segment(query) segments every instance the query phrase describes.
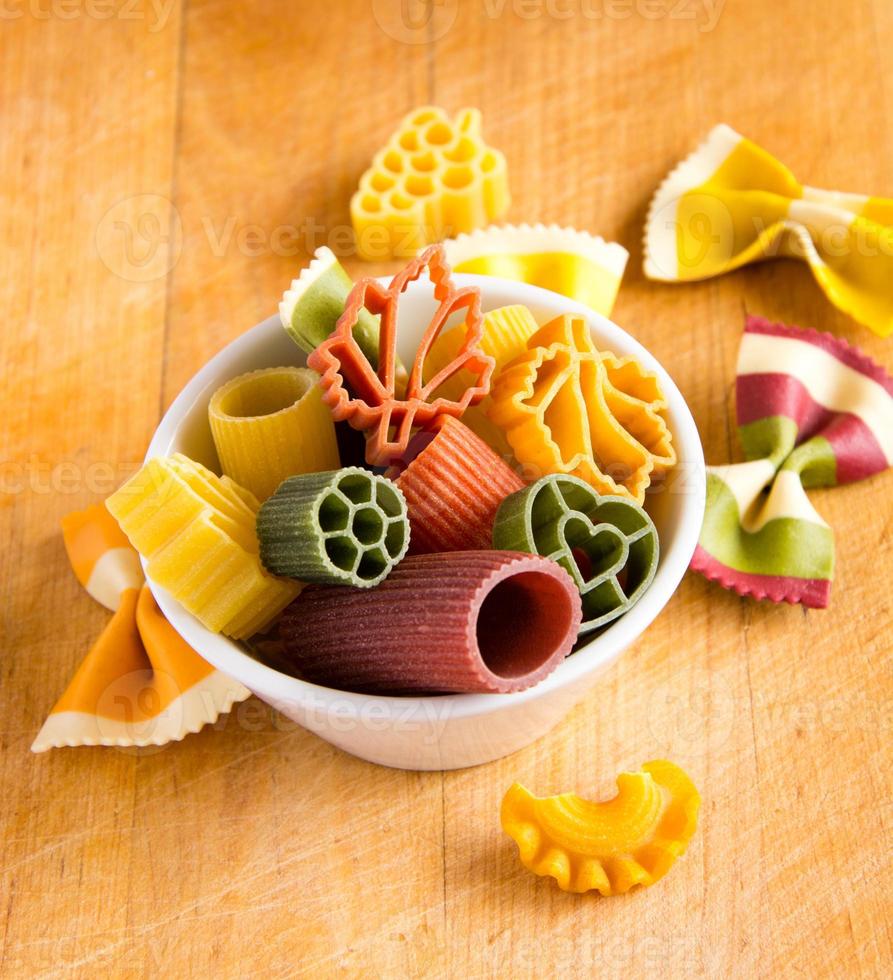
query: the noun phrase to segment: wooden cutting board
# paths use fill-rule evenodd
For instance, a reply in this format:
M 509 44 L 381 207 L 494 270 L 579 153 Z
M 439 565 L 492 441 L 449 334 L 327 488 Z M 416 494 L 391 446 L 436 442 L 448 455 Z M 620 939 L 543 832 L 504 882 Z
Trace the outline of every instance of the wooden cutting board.
M 668 366 L 692 407 L 710 461 L 734 458 L 733 371 L 744 310 L 837 332 L 893 368 L 892 348 L 830 307 L 803 266 L 779 261 L 695 286 L 655 286 L 642 278 L 640 237 L 648 198 L 664 174 L 719 120 L 762 142 L 811 184 L 893 196 L 892 5 L 886 0 L 715 0 L 438 0 L 427 12 L 411 0 L 253 3 L 9 0 L 0 16 L 0 292 L 5 317 L 0 340 L 4 424 L 0 433 L 0 578 L 2 589 L 0 972 L 5 976 L 419 976 L 878 976 L 891 974 L 891 808 L 893 475 L 810 495 L 836 533 L 839 569 L 827 612 L 756 605 L 690 576 L 652 628 L 557 730 L 521 754 L 479 769 L 437 775 L 386 771 L 349 758 L 250 699 L 212 728 L 158 751 L 62 750 L 32 757 L 29 742 L 108 615 L 85 596 L 67 567 L 57 527 L 62 514 L 105 497 L 138 462 L 161 413 L 192 373 L 226 342 L 274 310 L 281 291 L 317 244 L 349 251 L 348 198 L 368 160 L 403 113 L 419 103 L 481 107 L 487 138 L 508 156 L 514 199 L 509 218 L 569 223 L 621 242 L 633 253 L 615 316 Z M 524 871 L 497 823 L 499 800 L 515 778 L 541 793 L 609 794 L 617 772 L 658 756 L 679 762 L 703 791 L 702 824 L 687 855 L 657 887 L 623 898 L 571 897 Z M 346 258 L 352 272 L 390 270 Z

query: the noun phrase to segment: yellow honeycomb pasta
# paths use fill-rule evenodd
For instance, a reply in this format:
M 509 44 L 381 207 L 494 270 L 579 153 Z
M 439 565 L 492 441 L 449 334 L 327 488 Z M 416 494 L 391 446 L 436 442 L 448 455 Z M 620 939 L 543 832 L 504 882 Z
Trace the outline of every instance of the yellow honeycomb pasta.
M 509 361 L 525 351 L 528 339 L 536 333 L 539 327 L 531 312 L 524 305 L 511 305 L 494 310 L 484 315 L 482 336 L 479 345 L 483 353 L 495 359 L 497 372 Z M 461 420 L 502 457 L 512 456 L 512 450 L 502 430 L 487 417 L 490 402 L 489 394 L 479 403 L 466 409 Z M 426 382 L 456 357 L 466 337 L 466 327 L 459 325 L 441 334 L 432 346 L 425 361 L 423 373 Z M 441 385 L 436 394 L 456 400 L 473 380 L 471 372 L 463 371 L 454 375 Z
M 179 453 L 172 457 L 151 459 L 105 503 L 136 550 L 146 559 L 148 578 L 165 589 L 208 628 L 242 640 L 263 629 L 301 591 L 301 583 L 269 576 L 260 563 L 255 525 L 259 505 L 255 496 L 227 477 L 220 477 Z
M 339 458 L 333 421 L 318 386 L 319 376 L 308 368 L 280 367 L 258 370 L 233 378 L 214 393 L 209 403 L 209 422 L 222 469 L 237 484 L 250 490 L 261 501 L 266 500 L 287 477 L 304 473 L 326 471 L 339 468 Z
M 553 877 L 562 890 L 579 893 L 595 890 L 606 896 L 625 893 L 635 885 L 649 886 L 664 876 L 684 852 L 697 827 L 700 796 L 688 776 L 675 764 L 662 760 L 646 763 L 639 772 L 622 772 L 617 778 L 618 794 L 608 801 L 592 802 L 570 793 L 540 799 L 515 782 L 502 801 L 501 826 L 517 843 L 522 864 L 537 875 Z
M 505 156 L 482 141 L 480 111 L 471 108 L 461 109 L 452 121 L 442 109 L 425 105 L 407 115 L 384 148 L 374 158 L 371 166 L 363 175 L 351 202 L 351 216 L 360 257 L 371 260 L 413 256 L 426 244 L 482 227 L 504 215 L 510 201 Z

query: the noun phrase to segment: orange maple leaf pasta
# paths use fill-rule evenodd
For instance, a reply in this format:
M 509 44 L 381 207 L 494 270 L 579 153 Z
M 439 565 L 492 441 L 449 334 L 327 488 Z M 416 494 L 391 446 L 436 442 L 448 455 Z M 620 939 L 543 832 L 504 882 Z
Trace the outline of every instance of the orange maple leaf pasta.
M 563 891 L 580 892 L 595 890 L 606 896 L 625 893 L 636 885 L 649 886 L 661 878 L 684 852 L 697 827 L 700 796 L 688 776 L 671 762 L 661 760 L 646 763 L 639 772 L 622 772 L 617 778 L 618 794 L 608 801 L 592 802 L 570 793 L 540 799 L 516 782 L 502 799 L 501 826 L 517 843 L 522 864 L 537 875 L 553 877 Z
M 334 332 L 309 355 L 308 365 L 320 374 L 324 400 L 336 421 L 348 421 L 353 428 L 367 432 L 366 461 L 371 465 L 387 465 L 405 453 L 414 429 L 434 421 L 440 414 L 458 416 L 488 394 L 495 361 L 479 348 L 482 326 L 479 288 L 455 286 L 441 246 L 435 245 L 404 267 L 385 288 L 376 279 L 361 278 L 353 288 Z M 420 341 L 403 394 L 396 391 L 396 352 L 398 305 L 401 294 L 427 271 L 437 308 Z M 426 382 L 422 370 L 429 350 L 451 318 L 456 313 L 464 318 L 464 341 L 453 359 Z M 370 364 L 353 337 L 353 327 L 363 309 L 380 317 L 380 355 L 377 370 Z M 456 399 L 442 395 L 445 383 L 463 371 L 473 378 Z

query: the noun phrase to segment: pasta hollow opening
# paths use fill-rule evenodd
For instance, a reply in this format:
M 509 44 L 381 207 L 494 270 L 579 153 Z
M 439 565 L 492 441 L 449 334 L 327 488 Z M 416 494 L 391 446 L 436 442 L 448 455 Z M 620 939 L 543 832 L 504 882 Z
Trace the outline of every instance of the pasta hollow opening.
M 481 658 L 492 673 L 503 678 L 515 678 L 536 670 L 552 657 L 566 635 L 574 612 L 568 592 L 557 578 L 537 571 L 529 571 L 514 575 L 499 582 L 485 597 L 477 616 L 476 635 Z
M 270 373 L 261 374 L 255 378 L 244 378 L 239 385 L 223 393 L 217 407 L 220 412 L 233 418 L 251 418 L 272 415 L 291 407 L 306 394 L 310 386 L 309 379 L 296 375 L 290 370 L 272 378 Z

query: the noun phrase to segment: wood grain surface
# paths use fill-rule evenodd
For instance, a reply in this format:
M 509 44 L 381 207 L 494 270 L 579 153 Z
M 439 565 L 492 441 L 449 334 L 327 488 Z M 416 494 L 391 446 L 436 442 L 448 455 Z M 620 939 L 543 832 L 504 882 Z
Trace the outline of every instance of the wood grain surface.
M 160 750 L 76 749 L 31 756 L 29 742 L 107 617 L 69 573 L 58 529 L 62 514 L 105 497 L 138 462 L 161 413 L 195 370 L 224 344 L 273 311 L 282 289 L 316 246 L 328 243 L 359 273 L 347 233 L 349 196 L 367 162 L 402 114 L 418 103 L 481 107 L 488 139 L 508 156 L 514 199 L 509 219 L 566 222 L 622 242 L 633 254 L 614 317 L 664 361 L 691 405 L 711 462 L 737 458 L 731 416 L 735 356 L 745 310 L 837 332 L 893 369 L 893 348 L 830 307 L 803 265 L 776 261 L 696 286 L 659 286 L 643 280 L 640 241 L 647 200 L 666 171 L 719 120 L 762 142 L 811 184 L 893 196 L 892 4 L 885 0 L 438 0 L 426 21 L 414 0 L 228 3 L 223 0 L 5 0 L 0 7 L 0 365 L 4 418 L 0 439 L 0 578 L 2 595 L 0 975 L 7 976 L 452 976 L 839 977 L 891 975 L 891 903 L 893 475 L 810 495 L 836 532 L 838 570 L 828 611 L 752 604 L 689 575 L 660 618 L 557 730 L 522 753 L 481 768 L 438 775 L 392 771 L 353 760 L 251 699 L 211 728 Z M 610 793 L 617 771 L 666 756 L 689 771 L 704 795 L 701 826 L 687 855 L 657 887 L 617 899 L 569 896 L 523 870 L 496 817 L 503 792 L 517 778 L 538 792 Z

